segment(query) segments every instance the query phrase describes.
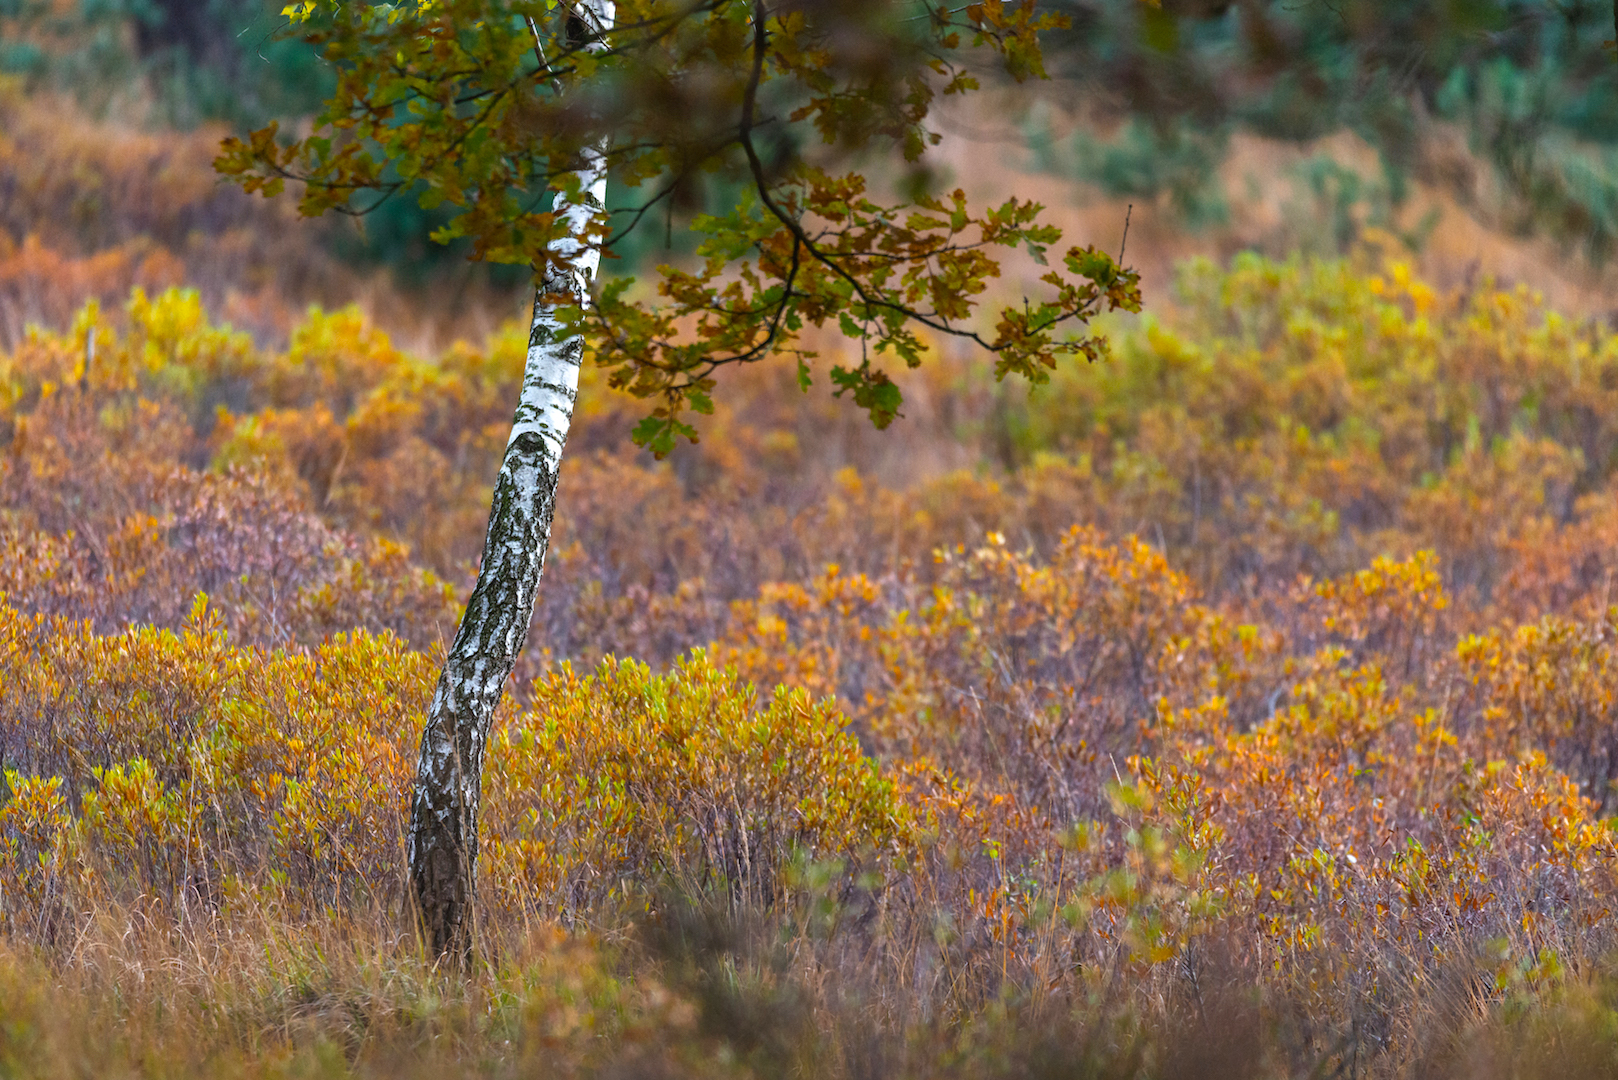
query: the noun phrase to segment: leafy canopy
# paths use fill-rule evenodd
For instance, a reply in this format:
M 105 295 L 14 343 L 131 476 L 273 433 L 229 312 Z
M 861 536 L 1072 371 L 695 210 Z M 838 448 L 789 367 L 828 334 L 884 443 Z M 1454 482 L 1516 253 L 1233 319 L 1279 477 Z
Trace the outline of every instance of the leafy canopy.
M 780 353 L 796 358 L 801 386 L 813 381 L 804 329 L 832 325 L 860 344 L 860 363 L 831 367 L 830 381 L 883 427 L 897 415 L 902 398 L 881 360 L 920 364 L 926 332 L 967 338 L 996 354 L 996 371 L 1042 381 L 1063 355 L 1098 356 L 1105 345 L 1086 326 L 1101 309 L 1139 309 L 1138 276 L 1095 247 L 1072 247 L 1050 265 L 1061 231 L 1040 219 L 1041 205 L 1016 198 L 976 211 L 961 192 L 932 194 L 924 155 L 940 136 L 926 124 L 937 95 L 962 95 L 980 86 L 970 67 L 989 59 L 1017 82 L 1044 75 L 1037 35 L 1060 21 L 1025 2 L 994 0 L 954 8 L 931 0 L 623 0 L 609 26 L 557 0 L 403 0 L 395 5 L 303 0 L 287 8 L 289 30 L 314 44 L 337 73 L 337 88 L 307 136 L 289 139 L 274 124 L 225 145 L 216 167 L 251 190 L 275 196 L 290 179 L 302 188 L 301 211 L 365 214 L 390 198 L 411 197 L 454 214 L 437 239 L 468 238 L 476 258 L 534 266 L 538 281 L 561 281 L 574 245 L 552 245 L 569 228 L 555 201 L 582 199 L 580 170 L 602 151 L 615 179 L 637 196 L 628 208 L 595 214 L 585 242 L 605 252 L 635 228 L 671 228 L 676 207 L 699 242 L 690 266 L 657 266 L 655 288 L 618 276 L 576 305 L 562 292 L 552 296 L 616 385 L 654 405 L 633 436 L 660 455 L 696 432 L 683 416 L 708 410 L 717 369 Z M 1044 293 L 981 315 L 1002 250 L 1021 251 L 1046 268 Z M 876 195 L 862 168 L 902 160 L 897 196 Z M 730 191 L 724 212 L 692 213 L 716 203 L 714 190 Z

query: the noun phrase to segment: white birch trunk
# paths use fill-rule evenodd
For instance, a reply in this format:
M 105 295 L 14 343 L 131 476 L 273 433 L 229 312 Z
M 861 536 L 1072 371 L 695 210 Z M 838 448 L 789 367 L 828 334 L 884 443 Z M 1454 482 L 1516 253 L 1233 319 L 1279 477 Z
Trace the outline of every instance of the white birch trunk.
M 585 204 L 568 204 L 559 197 L 554 210 L 570 229 L 551 249 L 572 271 L 549 271 L 537 292 L 521 396 L 494 493 L 479 575 L 441 674 L 427 717 L 413 792 L 409 840 L 410 876 L 418 917 L 436 952 L 470 956 L 481 777 L 493 713 L 527 636 L 550 535 L 559 467 L 576 400 L 583 343 L 577 336 L 563 336 L 557 309 L 545 299 L 563 294 L 582 302 L 599 265 L 599 251 L 582 240 L 591 216 L 604 206 L 607 180 L 605 146 L 589 151 L 579 177 Z M 576 12 L 598 32 L 610 27 L 616 11 L 612 0 L 582 0 Z

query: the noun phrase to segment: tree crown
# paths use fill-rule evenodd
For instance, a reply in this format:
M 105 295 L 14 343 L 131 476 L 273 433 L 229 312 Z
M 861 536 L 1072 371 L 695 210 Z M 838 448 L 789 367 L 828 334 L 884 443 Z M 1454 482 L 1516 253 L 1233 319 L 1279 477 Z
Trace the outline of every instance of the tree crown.
M 1030 3 L 989 0 L 953 8 L 935 0 L 625 0 L 612 6 L 541 0 L 406 0 L 388 5 L 301 0 L 287 8 L 288 30 L 314 42 L 337 73 L 337 88 L 307 135 L 288 139 L 275 124 L 225 144 L 216 166 L 251 190 L 275 196 L 289 180 L 301 186 L 302 212 L 365 214 L 389 198 L 409 197 L 454 211 L 437 239 L 469 238 L 477 259 L 533 265 L 540 280 L 578 255 L 557 202 L 579 204 L 582 166 L 603 152 L 616 181 L 637 195 L 626 208 L 595 213 L 581 241 L 604 251 L 679 207 L 698 241 L 694 263 L 657 266 L 654 289 L 619 276 L 562 310 L 613 384 L 653 404 L 633 437 L 660 455 L 696 433 L 685 414 L 708 411 L 716 371 L 777 353 L 794 357 L 805 389 L 814 376 L 803 330 L 830 324 L 860 343 L 860 363 L 832 366 L 831 383 L 884 427 L 900 410 L 901 393 L 881 363 L 886 356 L 913 368 L 923 360 L 923 332 L 968 338 L 995 355 L 997 376 L 1016 373 L 1040 382 L 1063 355 L 1098 356 L 1106 344 L 1088 331 L 1090 318 L 1104 309 L 1139 310 L 1138 276 L 1097 247 L 1069 247 L 1053 267 L 1047 257 L 1062 237 L 1036 203 L 1015 198 L 975 211 L 962 191 L 932 193 L 924 155 L 941 137 L 927 123 L 936 98 L 979 88 L 973 66 L 988 57 L 1017 82 L 1044 75 L 1037 34 L 1059 22 Z M 1004 250 L 1022 250 L 1046 268 L 1044 293 L 981 315 Z M 862 167 L 895 158 L 904 164 L 897 197 L 877 197 Z M 716 185 L 740 192 L 722 212 L 691 212 Z

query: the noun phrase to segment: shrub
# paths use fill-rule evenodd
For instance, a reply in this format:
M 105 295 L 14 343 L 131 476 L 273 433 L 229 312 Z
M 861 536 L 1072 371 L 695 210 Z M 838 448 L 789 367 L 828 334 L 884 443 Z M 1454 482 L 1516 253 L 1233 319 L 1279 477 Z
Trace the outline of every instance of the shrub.
M 506 726 L 492 746 L 484 842 L 489 873 L 510 902 L 535 898 L 576 918 L 669 880 L 698 894 L 716 887 L 763 905 L 779 897 L 794 861 L 836 859 L 847 865 L 901 855 L 913 844 L 911 814 L 879 767 L 862 753 L 834 702 L 782 687 L 760 706 L 752 688 L 696 651 L 660 677 L 633 661 L 604 660 L 594 675 L 581 679 L 566 665 L 537 684 L 529 707 Z

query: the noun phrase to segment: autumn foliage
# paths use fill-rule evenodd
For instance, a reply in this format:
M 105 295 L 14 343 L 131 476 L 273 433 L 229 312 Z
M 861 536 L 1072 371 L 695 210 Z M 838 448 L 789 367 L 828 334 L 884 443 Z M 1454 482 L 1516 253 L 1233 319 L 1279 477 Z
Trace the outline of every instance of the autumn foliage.
M 1371 247 L 1347 261 L 1188 266 L 1179 307 L 1114 329 L 1114 358 L 1015 397 L 961 359 L 908 386 L 912 448 L 965 442 L 999 464 L 884 485 L 882 448 L 768 373 L 739 379 L 697 444 L 658 464 L 623 447 L 636 404 L 588 384 L 526 668 L 497 719 L 483 808 L 481 935 L 508 955 L 540 925 L 584 941 L 619 940 L 632 924 L 678 925 L 681 896 L 782 925 L 798 951 L 768 979 L 799 979 L 829 1013 L 857 986 L 866 1023 L 948 1025 L 969 1064 L 1006 1045 L 1001 1025 L 1076 1023 L 1112 1048 L 1203 1003 L 1256 1018 L 1274 1061 L 1467 1071 L 1510 1015 L 1583 1025 L 1613 946 L 1618 610 L 1608 594 L 1618 540 L 1618 337 L 1543 309 L 1522 289 L 1437 293 Z M 63 331 L 34 330 L 0 362 L 0 582 L 1 921 L 10 940 L 71 966 L 117 911 L 158 935 L 351 919 L 403 926 L 402 818 L 419 724 L 469 570 L 523 355 L 520 328 L 426 361 L 403 353 L 354 311 L 310 311 L 278 350 L 211 321 L 194 292 L 135 290 L 121 308 L 86 305 Z M 610 998 L 674 1040 L 687 1030 L 676 1008 Z M 570 959 L 580 979 L 615 960 Z

